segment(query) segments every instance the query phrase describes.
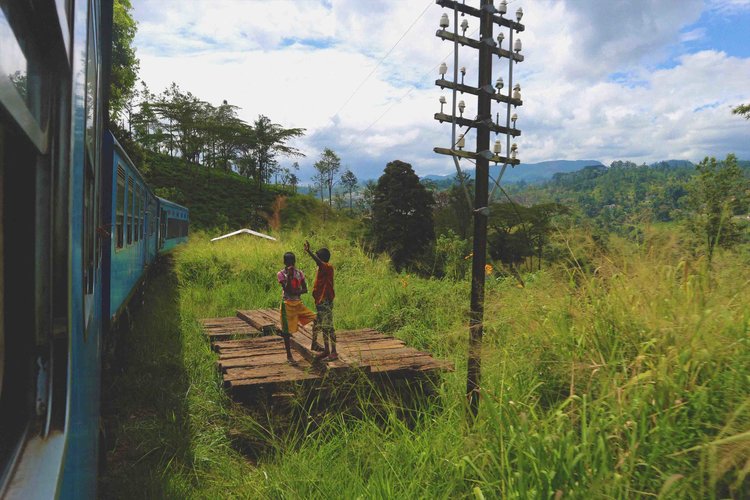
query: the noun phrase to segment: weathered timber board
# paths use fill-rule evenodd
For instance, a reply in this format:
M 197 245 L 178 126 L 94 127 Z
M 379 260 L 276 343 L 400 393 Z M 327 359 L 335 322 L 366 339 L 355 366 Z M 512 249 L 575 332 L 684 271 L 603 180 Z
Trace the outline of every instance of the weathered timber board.
M 261 345 L 265 343 L 271 344 L 275 344 L 279 342 L 281 338 L 274 336 L 264 336 L 255 338 L 221 341 L 217 341 L 213 343 L 214 350 L 220 351 L 224 349 L 240 348 L 245 347 L 253 347 Z
M 199 320 L 203 328 L 205 334 L 212 341 L 223 340 L 233 338 L 248 338 L 262 335 L 260 331 L 241 319 L 236 317 L 228 317 L 226 318 L 210 318 Z
M 281 348 L 272 347 L 274 348 L 251 349 L 232 350 L 228 352 L 224 352 L 220 353 L 219 358 L 220 361 L 239 358 L 260 357 L 279 353 L 283 353 L 286 356 L 285 350 L 282 344 Z
M 262 310 L 238 310 L 236 314 L 238 318 L 245 321 L 254 327 L 261 331 L 267 328 L 274 327 L 275 323 L 264 315 Z
M 299 382 L 305 380 L 310 380 L 319 379 L 320 376 L 312 373 L 308 373 L 292 378 L 285 376 L 268 376 L 260 378 L 251 378 L 227 381 L 226 385 L 231 388 L 236 388 L 246 386 L 261 386 L 266 385 Z
M 273 367 L 273 365 L 288 364 L 285 352 L 280 353 L 268 354 L 261 357 L 254 356 L 250 357 L 234 358 L 217 361 L 218 369 L 225 370 L 237 368 L 256 369 L 260 369 L 259 370 Z
M 319 378 L 319 375 L 309 370 L 309 364 L 306 370 L 301 363 L 297 366 L 293 366 L 286 363 L 276 364 L 263 367 L 253 368 L 232 368 L 227 370 L 224 376 L 225 383 L 237 380 L 246 380 L 255 379 L 260 380 L 272 378 L 278 380 L 286 379 L 290 381 L 306 379 Z

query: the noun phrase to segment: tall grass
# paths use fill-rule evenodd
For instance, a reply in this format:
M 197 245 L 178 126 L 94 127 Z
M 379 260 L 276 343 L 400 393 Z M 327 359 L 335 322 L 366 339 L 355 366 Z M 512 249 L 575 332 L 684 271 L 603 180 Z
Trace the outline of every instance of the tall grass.
M 614 498 L 645 496 L 688 498 L 740 498 L 750 496 L 750 299 L 747 255 L 726 253 L 717 256 L 710 270 L 702 261 L 693 261 L 672 232 L 648 230 L 642 246 L 611 238 L 607 250 L 597 249 L 584 238 L 560 235 L 569 249 L 570 263 L 524 276 L 525 287 L 520 289 L 515 279 L 491 276 L 487 288 L 481 412 L 474 426 L 467 426 L 464 401 L 468 283 L 395 274 L 383 258 L 372 259 L 346 237 L 346 229 L 333 227 L 316 234 L 282 233 L 278 242 L 240 238 L 211 244 L 198 233 L 174 258 L 179 291 L 179 353 L 185 373 L 184 417 L 185 450 L 153 465 L 168 486 L 166 496 L 390 498 L 541 498 L 545 497 Z M 355 405 L 334 404 L 335 399 L 298 398 L 290 414 L 273 413 L 260 403 L 246 408 L 232 402 L 220 388 L 213 357 L 195 319 L 233 314 L 237 308 L 276 307 L 279 291 L 273 277 L 286 250 L 297 251 L 299 265 L 312 277 L 315 265 L 300 252 L 305 238 L 330 248 L 336 272 L 336 328 L 376 327 L 456 363 L 456 371 L 441 377 L 435 396 L 414 404 L 399 398 L 389 398 L 362 380 Z M 149 444 L 163 454 L 171 445 L 168 438 Z M 237 435 L 252 448 L 238 451 Z M 128 492 L 148 491 L 136 483 Z

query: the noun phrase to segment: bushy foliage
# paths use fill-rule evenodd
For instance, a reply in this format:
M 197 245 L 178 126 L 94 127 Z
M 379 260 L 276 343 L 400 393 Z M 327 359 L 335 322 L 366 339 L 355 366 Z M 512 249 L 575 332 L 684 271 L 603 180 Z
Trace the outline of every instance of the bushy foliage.
M 375 251 L 389 253 L 396 269 L 401 269 L 408 265 L 417 263 L 424 255 L 425 251 L 435 239 L 432 209 L 434 202 L 432 195 L 419 181 L 411 166 L 407 163 L 397 160 L 387 165 L 374 190 L 372 229 Z
M 730 246 L 740 240 L 740 225 L 734 220 L 734 216 L 747 213 L 750 202 L 750 181 L 744 176 L 735 156 L 730 154 L 722 163 L 713 158 L 706 158 L 696 166 L 697 173 L 689 185 L 689 203 L 694 215 L 688 221 L 688 225 L 702 242 L 709 260 L 711 261 L 716 245 Z

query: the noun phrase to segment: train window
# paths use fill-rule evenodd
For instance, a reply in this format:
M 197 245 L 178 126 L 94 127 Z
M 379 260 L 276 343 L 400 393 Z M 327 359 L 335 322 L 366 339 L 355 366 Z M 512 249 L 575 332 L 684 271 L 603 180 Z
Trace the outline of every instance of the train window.
M 44 94 L 42 90 L 42 60 L 31 37 L 16 37 L 13 29 L 25 31 L 23 15 L 14 15 L 13 9 L 20 9 L 20 6 L 12 6 L 3 2 L 0 6 L 0 47 L 2 47 L 2 70 L 5 75 L 0 78 L 7 78 L 28 110 L 35 119 L 40 128 L 44 125 L 42 112 L 45 107 L 42 104 Z M 18 117 L 15 111 L 11 105 L 10 112 Z
M 126 213 L 127 211 L 127 217 L 126 236 L 128 245 L 132 244 L 133 240 L 133 201 L 135 197 L 134 194 L 134 185 L 133 178 L 129 176 L 128 183 L 128 189 L 126 198 L 127 202 Z
M 141 194 L 139 208 L 140 208 L 139 215 L 140 218 L 139 223 L 139 233 L 141 238 L 145 237 L 144 226 L 144 216 L 145 208 L 144 204 L 145 200 L 145 191 L 143 187 L 141 187 L 140 196 Z
M 139 214 L 138 212 L 139 220 L 139 239 L 143 239 L 144 233 L 143 228 L 144 198 L 144 190 L 142 185 L 139 190 Z
M 84 288 L 86 294 L 92 294 L 94 289 L 95 260 L 96 218 L 95 204 L 96 200 L 95 185 L 92 165 L 86 165 L 85 169 L 84 204 L 84 264 Z
M 135 188 L 134 197 L 134 201 L 133 205 L 134 207 L 133 222 L 134 226 L 133 233 L 133 241 L 138 243 L 139 239 L 139 222 L 140 200 L 140 185 L 136 184 Z
M 88 37 L 88 51 L 86 69 L 86 107 L 85 138 L 86 148 L 88 151 L 89 160 L 92 165 L 98 165 L 98 160 L 97 155 L 98 149 L 98 108 L 97 104 L 98 92 L 98 71 L 99 67 L 97 57 L 98 57 L 97 44 L 97 28 L 94 24 L 94 14 L 92 11 L 89 16 Z
M 116 221 L 115 219 L 116 231 L 116 248 L 119 249 L 124 246 L 124 224 L 125 202 L 125 172 L 122 166 L 118 165 L 117 172 L 117 182 L 116 205 Z

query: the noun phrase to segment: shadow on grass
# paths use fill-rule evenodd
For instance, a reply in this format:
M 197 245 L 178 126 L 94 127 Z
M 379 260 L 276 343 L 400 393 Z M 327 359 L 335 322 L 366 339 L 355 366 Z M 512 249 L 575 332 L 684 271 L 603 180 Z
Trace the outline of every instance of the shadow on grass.
M 167 258 L 159 261 L 151 272 L 142 293 L 135 296 L 131 302 L 130 313 L 125 315 L 115 336 L 117 346 L 103 372 L 102 395 L 102 410 L 105 464 L 100 471 L 99 494 L 101 498 L 165 498 L 178 496 L 174 483 L 170 484 L 170 468 L 191 463 L 190 426 L 186 398 L 189 383 L 183 360 L 183 343 L 180 330 L 177 281 L 171 261 Z
M 394 416 L 411 429 L 420 421 L 439 412 L 441 407 L 438 386 L 441 380 L 440 373 L 369 376 L 358 369 L 345 372 L 329 374 L 319 380 L 275 385 L 271 387 L 239 389 L 231 392 L 232 399 L 242 405 L 255 422 L 268 433 L 264 436 L 254 433 L 232 432 L 231 438 L 234 448 L 254 463 L 277 460 L 280 455 L 302 444 L 306 438 L 317 433 L 333 421 L 345 426 L 363 421 L 368 421 L 384 428 L 388 426 Z

